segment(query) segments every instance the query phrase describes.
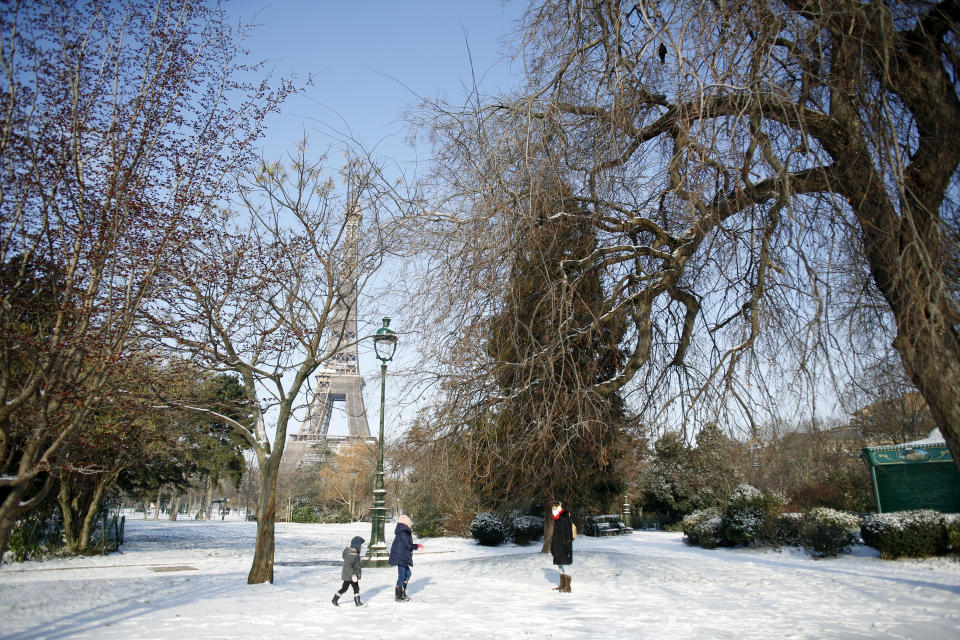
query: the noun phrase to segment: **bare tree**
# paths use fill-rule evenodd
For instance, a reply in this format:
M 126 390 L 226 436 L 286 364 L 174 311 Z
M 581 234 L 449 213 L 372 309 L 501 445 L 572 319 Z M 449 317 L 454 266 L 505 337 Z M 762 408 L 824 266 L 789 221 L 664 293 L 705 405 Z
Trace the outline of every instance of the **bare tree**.
M 376 468 L 377 451 L 375 445 L 368 443 L 357 443 L 343 449 L 325 464 L 320 472 L 323 489 L 323 501 L 347 508 L 352 521 L 359 521 L 365 513 L 369 513 L 373 499 L 370 487 L 373 487 Z
M 523 201 L 522 178 L 547 166 L 562 171 L 579 205 L 591 211 L 599 245 L 582 265 L 601 268 L 610 287 L 604 315 L 622 313 L 631 318 L 626 365 L 595 386 L 603 391 L 635 384 L 643 413 L 652 425 L 672 415 L 690 423 L 705 419 L 754 428 L 779 394 L 793 393 L 812 408 L 828 379 L 839 385 L 892 342 L 909 377 L 923 395 L 960 466 L 960 338 L 958 334 L 958 181 L 960 110 L 957 88 L 959 2 L 863 3 L 848 0 L 727 3 L 574 0 L 533 4 L 526 14 L 519 44 L 529 81 L 526 91 L 458 110 L 434 110 L 433 133 L 440 141 L 436 175 L 446 184 L 445 218 L 437 237 L 465 237 L 453 268 L 438 275 L 496 291 L 503 254 L 497 246 L 513 223 L 505 203 Z M 450 297 L 449 308 L 482 315 L 492 312 L 479 303 Z
M 885 366 L 865 371 L 863 377 L 849 394 L 859 401 L 850 421 L 850 427 L 870 445 L 890 445 L 908 442 L 928 435 L 936 426 L 924 399 L 905 378 L 901 368 L 891 369 Z
M 232 217 L 226 214 L 220 229 L 194 242 L 175 257 L 176 275 L 162 295 L 163 303 L 151 308 L 152 323 L 166 339 L 159 347 L 188 357 L 207 370 L 237 373 L 249 398 L 256 398 L 252 427 L 219 413 L 217 419 L 234 427 L 256 453 L 259 478 L 256 546 L 248 583 L 273 581 L 274 536 L 277 478 L 290 423 L 298 409 L 303 408 L 312 373 L 325 363 L 335 367 L 338 356 L 363 337 L 349 332 L 348 315 L 355 312 L 361 295 L 378 270 L 391 229 L 380 218 L 370 169 L 350 162 L 342 175 L 349 187 L 346 198 L 338 198 L 333 180 L 324 172 L 323 160 L 308 162 L 305 142 L 287 165 L 266 163 L 250 182 L 241 184 L 240 192 L 247 219 L 234 225 Z
M 463 464 L 464 458 L 459 438 L 446 436 L 442 427 L 450 424 L 451 406 L 424 408 L 422 415 L 415 419 L 401 441 L 390 450 L 394 454 L 391 466 L 395 480 L 393 484 L 396 489 L 387 493 L 396 498 L 398 507 L 412 515 L 414 523 L 456 536 L 469 536 L 469 527 L 477 512 L 482 506 L 472 490 L 472 479 L 469 467 Z
M 7 2 L 0 14 L 0 265 L 3 269 L 0 318 L 0 555 L 17 518 L 32 508 L 51 488 L 72 435 L 108 397 L 108 375 L 119 359 L 127 358 L 138 309 L 151 295 L 167 254 L 189 239 L 203 221 L 204 207 L 223 193 L 225 175 L 250 161 L 249 142 L 257 137 L 262 119 L 284 94 L 236 82 L 241 34 L 228 26 L 221 11 L 196 2 L 137 0 L 107 3 L 46 0 L 42 2 Z

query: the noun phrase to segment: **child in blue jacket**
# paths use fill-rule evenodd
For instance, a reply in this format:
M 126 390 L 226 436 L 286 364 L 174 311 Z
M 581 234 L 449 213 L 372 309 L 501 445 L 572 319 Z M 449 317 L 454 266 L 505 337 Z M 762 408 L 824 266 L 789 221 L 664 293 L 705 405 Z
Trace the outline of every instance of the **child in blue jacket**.
M 398 566 L 398 577 L 395 589 L 395 601 L 406 601 L 410 600 L 406 592 L 407 584 L 411 576 L 412 556 L 413 550 L 424 548 L 421 544 L 414 543 L 412 539 L 412 523 L 408 515 L 400 515 L 395 530 L 395 536 L 391 548 L 388 561 L 391 566 Z

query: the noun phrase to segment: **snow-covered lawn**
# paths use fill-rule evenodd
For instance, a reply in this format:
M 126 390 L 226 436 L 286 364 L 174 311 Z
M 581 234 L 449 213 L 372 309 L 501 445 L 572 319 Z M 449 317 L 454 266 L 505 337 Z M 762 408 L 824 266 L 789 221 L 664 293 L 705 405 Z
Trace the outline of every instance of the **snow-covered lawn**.
M 615 538 L 578 538 L 575 542 L 570 595 L 551 590 L 559 580 L 548 555 L 538 554 L 539 545 L 486 548 L 461 538 L 426 539 L 413 568 L 409 603 L 394 602 L 395 569 L 366 569 L 361 582 L 361 596 L 369 605 L 358 610 L 348 597 L 338 609 L 329 601 L 340 584 L 340 552 L 354 534 L 369 538 L 369 524 L 328 525 L 278 524 L 275 583 L 250 586 L 245 582 L 252 555 L 255 523 L 238 521 L 154 521 L 128 518 L 122 554 L 0 566 L 0 636 L 7 638 L 295 638 L 595 638 L 960 638 L 960 563 L 948 558 L 886 562 L 866 546 L 837 559 L 815 560 L 798 550 L 702 549 L 685 546 L 679 533 L 641 532 Z M 392 540 L 393 523 L 388 523 L 387 541 Z

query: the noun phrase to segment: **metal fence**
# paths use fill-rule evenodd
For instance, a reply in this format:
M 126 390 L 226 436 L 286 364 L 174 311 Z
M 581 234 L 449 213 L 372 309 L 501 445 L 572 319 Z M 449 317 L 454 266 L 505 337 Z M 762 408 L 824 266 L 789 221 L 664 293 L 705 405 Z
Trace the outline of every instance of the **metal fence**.
M 102 515 L 100 525 L 92 534 L 92 538 L 99 542 L 94 546 L 99 546 L 103 552 L 107 552 L 115 550 L 123 543 L 124 539 L 125 517 L 115 513 L 111 513 L 104 509 Z

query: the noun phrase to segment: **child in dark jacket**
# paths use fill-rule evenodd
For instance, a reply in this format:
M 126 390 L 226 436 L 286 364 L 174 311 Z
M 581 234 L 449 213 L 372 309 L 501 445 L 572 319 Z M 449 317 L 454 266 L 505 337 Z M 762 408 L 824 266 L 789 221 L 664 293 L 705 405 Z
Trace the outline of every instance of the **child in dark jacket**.
M 408 515 L 400 515 L 395 530 L 395 536 L 391 548 L 388 561 L 391 566 L 398 566 L 398 577 L 395 589 L 395 601 L 406 601 L 410 600 L 406 593 L 406 588 L 411 574 L 412 558 L 412 550 L 424 548 L 421 544 L 414 543 L 412 539 L 412 523 Z
M 346 592 L 349 587 L 352 587 L 354 595 L 354 601 L 357 607 L 364 606 L 359 595 L 359 582 L 362 570 L 361 547 L 365 541 L 361 536 L 356 536 L 351 540 L 350 545 L 343 550 L 342 554 L 343 562 L 341 576 L 343 582 L 342 586 L 334 596 L 332 601 L 335 606 L 339 606 L 339 598 Z

